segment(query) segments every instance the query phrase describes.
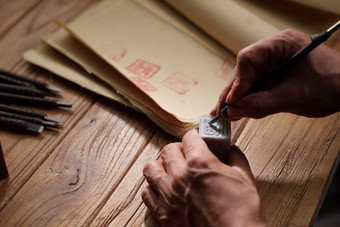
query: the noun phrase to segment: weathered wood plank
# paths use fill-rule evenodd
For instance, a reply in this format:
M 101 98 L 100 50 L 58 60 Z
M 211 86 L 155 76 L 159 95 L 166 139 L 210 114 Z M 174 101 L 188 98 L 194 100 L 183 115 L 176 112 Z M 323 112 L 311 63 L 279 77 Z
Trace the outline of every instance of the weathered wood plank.
M 41 225 L 45 226 L 51 224 L 55 225 L 80 226 L 86 223 L 106 202 L 113 193 L 127 172 L 134 164 L 140 153 L 147 147 L 152 147 L 157 154 L 157 147 L 162 143 L 169 142 L 159 138 L 168 137 L 155 125 L 143 115 L 108 101 L 102 101 L 92 106 L 90 110 L 77 124 L 62 142 L 19 191 L 15 197 L 4 207 L 0 214 L 0 226 L 15 225 Z M 137 181 L 136 176 L 129 187 Z M 154 134 L 160 133 L 161 137 Z
M 305 175 L 301 176 L 297 173 L 290 177 L 306 178 L 307 182 L 300 185 L 293 185 L 296 183 L 284 183 L 276 182 L 272 183 L 265 180 L 261 180 L 260 174 L 255 172 L 259 181 L 259 189 L 267 214 L 269 226 L 274 226 L 298 223 L 298 225 L 306 225 L 311 219 L 320 197 L 313 197 L 323 191 L 322 190 L 332 165 L 326 167 L 320 166 L 314 169 L 314 174 L 319 173 L 326 170 L 323 176 L 325 178 L 314 181 L 310 181 L 310 175 Z M 95 225 L 126 226 L 139 226 L 148 222 L 147 226 L 155 226 L 157 224 L 152 217 L 142 202 L 140 195 L 142 189 L 145 184 L 141 172 L 144 165 L 147 161 L 154 158 L 148 156 L 147 151 L 144 151 L 105 205 L 98 214 L 91 224 Z M 243 120 L 232 123 L 232 142 L 240 141 L 247 142 L 243 137 L 247 137 L 249 141 L 256 137 L 259 139 L 255 142 L 259 148 L 252 153 L 259 153 L 260 156 L 252 157 L 251 163 L 258 161 L 263 161 L 261 165 L 255 165 L 266 179 L 272 172 L 267 173 L 267 162 L 276 165 L 277 160 L 271 161 L 273 154 L 262 149 L 262 153 L 257 151 L 269 140 L 261 141 L 262 134 L 257 131 L 266 132 L 268 137 L 272 136 L 273 132 L 276 140 L 267 144 L 268 150 L 275 152 L 280 146 L 288 146 L 292 143 L 301 141 L 308 145 L 311 139 L 303 135 L 310 133 L 312 138 L 315 130 L 319 129 L 317 125 L 314 130 L 310 131 L 310 127 L 306 126 L 306 122 L 310 124 L 315 124 L 314 119 L 307 119 L 296 116 L 291 116 L 284 120 L 278 117 L 282 115 L 270 116 L 274 125 L 280 123 L 285 126 L 285 123 L 294 125 L 295 119 L 304 119 L 304 121 L 295 126 L 298 130 L 303 130 L 304 134 L 297 133 L 300 137 L 292 136 L 296 139 L 295 141 L 288 139 L 282 137 L 286 131 L 276 130 L 278 127 L 272 125 L 267 126 L 267 119 L 262 119 L 261 121 L 253 120 L 251 126 L 247 125 L 248 119 Z M 282 166 L 286 171 L 294 171 L 293 167 L 302 163 L 294 160 L 287 159 Z M 334 126 L 332 118 L 318 119 L 318 123 L 328 129 L 327 122 Z M 329 136 L 335 136 L 337 125 L 331 129 L 329 134 L 323 136 L 322 141 Z M 327 165 L 334 160 L 334 152 L 328 155 L 328 162 L 323 162 Z M 287 198 L 281 196 L 286 193 L 294 195 L 292 201 L 286 201 Z M 314 161 L 310 161 L 310 169 L 307 165 L 307 172 L 316 165 Z M 277 159 L 282 160 L 286 159 L 281 157 L 285 152 L 279 151 Z M 244 134 L 239 138 L 246 126 L 246 136 Z M 304 151 L 305 147 L 304 148 L 296 150 L 298 152 Z M 286 166 L 288 161 L 293 163 Z M 293 219 L 288 215 L 294 215 Z M 335 147 L 339 145 L 332 143 Z M 333 47 L 337 43 L 333 42 Z M 330 151 L 335 151 L 331 147 Z M 138 180 L 133 180 L 138 176 Z M 281 193 L 282 188 L 286 188 Z M 317 198 L 314 202 L 312 198 Z M 296 152 L 293 149 L 292 153 Z
M 161 131 L 157 131 L 148 144 L 140 153 L 138 158 L 125 175 L 121 182 L 114 192 L 110 196 L 105 204 L 92 221 L 90 218 L 88 224 L 95 226 L 101 225 L 120 226 L 134 226 L 138 223 L 142 223 L 145 218 L 145 213 L 147 210 L 141 199 L 141 191 L 146 184 L 145 179 L 143 176 L 142 171 L 144 166 L 148 161 L 157 159 L 159 156 L 161 148 L 168 143 L 173 141 Z
M 0 55 L 0 67 L 47 81 L 64 89 L 62 100 L 75 104 L 72 111 L 48 111 L 48 113 L 65 119 L 64 127 L 59 133 L 47 132 L 38 136 L 18 134 L 0 130 L 0 139 L 4 148 L 6 161 L 9 167 L 10 177 L 0 183 L 0 226 L 15 225 L 104 225 L 119 226 L 124 225 L 133 226 L 139 223 L 153 222 L 140 197 L 140 191 L 145 183 L 141 171 L 147 161 L 156 158 L 161 147 L 174 139 L 162 132 L 143 115 L 133 112 L 111 102 L 101 100 L 88 111 L 96 99 L 89 93 L 61 79 L 55 77 L 35 67 L 29 66 L 20 59 L 24 51 L 40 42 L 39 35 L 47 34 L 58 28 L 51 21 L 51 16 L 57 16 L 66 22 L 97 0 L 73 1 L 50 0 L 52 1 L 40 1 L 38 6 L 32 1 L 22 1 L 20 7 L 13 4 L 20 11 L 7 23 L 0 27 L 0 37 L 2 32 L 7 33 L 0 40 L 2 51 Z M 323 119 L 314 120 L 282 114 L 259 120 L 243 120 L 233 124 L 233 140 L 243 148 L 259 181 L 259 191 L 264 204 L 269 224 L 274 226 L 287 223 L 307 225 L 305 221 L 311 219 L 312 211 L 319 199 L 334 159 L 335 151 L 339 149 L 339 115 Z M 336 39 L 331 39 L 328 45 L 339 48 L 340 44 Z M 1 1 L 0 6 L 0 18 L 5 11 Z
M 20 22 L 17 22 L 14 26 L 7 30 L 5 35 L 0 40 L 0 45 L 2 50 L 0 56 L 0 67 L 22 73 L 23 71 L 12 67 L 19 62 L 20 62 L 23 52 L 41 42 L 40 36 L 48 34 L 55 30 L 59 27 L 52 21 L 52 17 L 58 17 L 63 21 L 68 22 L 90 5 L 99 1 L 97 0 L 87 0 L 83 1 L 79 0 L 68 1 L 54 0 L 49 1 L 40 1 L 40 4 L 36 6 L 31 10 L 22 9 L 23 12 L 29 11 L 28 13 L 20 17 Z M 5 8 L 3 9 L 5 12 L 8 6 L 4 2 Z M 29 7 L 29 4 L 26 3 L 21 6 Z M 17 0 L 12 2 L 21 2 Z M 24 3 L 28 1 L 20 1 Z
M 66 91 L 65 87 L 63 92 L 68 94 L 68 96 L 63 98 L 64 101 L 73 104 L 72 110 L 68 111 L 59 110 L 49 111 L 49 114 L 63 119 L 62 128 L 58 131 L 51 131 L 45 130 L 42 134 L 36 135 L 23 134 L 21 135 L 15 132 L 0 130 L 0 136 L 8 169 L 9 176 L 6 182 L 0 182 L 0 189 L 1 193 L 0 198 L 0 210 L 1 210 L 29 178 L 34 173 L 50 154 L 54 151 L 55 147 L 59 144 L 79 120 L 86 112 L 93 102 L 93 99 L 85 97 L 87 93 L 84 90 L 76 92 L 77 86 L 70 86 Z
M 265 209 L 266 217 L 269 226 L 304 226 L 308 225 L 313 217 L 326 182 L 335 160 L 338 154 L 340 145 L 339 135 L 340 119 L 340 114 L 335 114 L 325 118 L 315 119 L 300 117 L 288 114 L 279 114 L 259 120 L 249 120 L 247 125 L 237 141 L 237 143 L 245 153 L 250 162 L 251 167 L 257 179 L 259 191 Z
M 2 50 L 0 56 L 0 67 L 19 73 L 23 73 L 30 77 L 40 79 L 59 87 L 63 90 L 61 99 L 65 102 L 72 103 L 73 107 L 71 111 L 55 110 L 44 111 L 49 114 L 63 119 L 63 127 L 59 132 L 49 131 L 45 131 L 40 135 L 22 135 L 14 132 L 10 132 L 0 129 L 0 136 L 9 173 L 9 178 L 0 183 L 0 210 L 4 207 L 41 164 L 54 150 L 54 149 L 86 112 L 95 100 L 95 96 L 72 84 L 64 80 L 55 77 L 45 71 L 24 62 L 21 58 L 23 52 L 37 43 L 41 42 L 37 34 L 45 34 L 58 28 L 51 20 L 51 15 L 55 15 L 66 20 L 71 19 L 82 10 L 90 5 L 93 1 L 70 1 L 66 2 L 53 0 L 55 1 L 41 1 L 40 5 L 31 10 L 13 27 L 12 27 L 0 41 L 0 46 Z
M 249 120 L 237 143 L 243 150 L 249 159 L 253 171 L 258 181 L 259 192 L 263 201 L 269 226 L 307 226 L 312 218 L 340 145 L 338 130 L 340 123 L 340 114 L 321 119 L 312 119 L 286 114 L 279 114 L 259 120 Z M 149 151 L 145 149 L 108 201 L 91 224 L 96 226 L 103 224 L 113 226 L 132 226 L 150 221 L 152 227 L 156 224 L 141 201 L 140 194 L 145 184 L 141 172 L 144 165 L 147 161 L 156 157 L 151 148 L 151 153 L 154 157 L 150 156 Z
M 0 22 L 1 20 L 0 29 L 0 38 L 12 27 L 23 18 L 25 14 L 26 14 L 39 4 L 42 0 L 21 1 L 23 0 L 13 0 L 9 1 L 4 0 L 0 1 Z
M 157 224 L 148 211 L 141 199 L 141 190 L 145 187 L 146 183 L 142 173 L 143 167 L 148 161 L 158 159 L 160 149 L 167 143 L 171 142 L 167 136 L 160 132 L 153 137 L 148 146 L 145 147 L 134 164 L 125 175 L 118 187 L 110 196 L 104 206 L 100 210 L 94 219 L 90 218 L 86 223 L 95 226 L 103 225 L 116 226 L 139 226 L 143 223 L 153 226 L 156 226 Z M 232 141 L 236 140 L 238 136 L 242 131 L 245 126 L 248 119 L 244 119 L 244 120 L 233 122 L 232 126 L 234 134 Z

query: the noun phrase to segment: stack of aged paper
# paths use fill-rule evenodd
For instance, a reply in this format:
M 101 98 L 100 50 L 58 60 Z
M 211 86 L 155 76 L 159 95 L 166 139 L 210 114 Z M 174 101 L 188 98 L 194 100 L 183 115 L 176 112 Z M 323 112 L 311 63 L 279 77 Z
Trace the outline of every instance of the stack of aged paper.
M 105 0 L 91 7 L 72 22 L 66 25 L 56 20 L 62 29 L 43 38 L 44 44 L 27 51 L 24 56 L 27 61 L 40 66 L 99 94 L 142 112 L 168 133 L 180 137 L 191 128 L 196 127 L 201 115 L 207 115 L 215 104 L 220 93 L 225 86 L 234 68 L 235 56 L 239 50 L 252 43 L 274 34 L 287 27 L 299 29 L 309 34 L 322 31 L 338 18 L 336 14 L 317 10 L 292 3 L 286 3 L 289 8 L 277 7 L 268 1 L 254 1 L 198 0 L 194 1 L 178 0 L 159 1 L 155 0 Z M 302 20 L 297 16 L 293 17 L 290 13 L 292 5 L 310 13 Z

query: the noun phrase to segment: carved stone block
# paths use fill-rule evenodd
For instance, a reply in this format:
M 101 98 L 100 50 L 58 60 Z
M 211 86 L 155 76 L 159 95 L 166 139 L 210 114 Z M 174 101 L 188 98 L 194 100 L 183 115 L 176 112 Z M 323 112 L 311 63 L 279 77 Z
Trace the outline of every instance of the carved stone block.
M 209 116 L 202 116 L 200 117 L 199 128 L 199 134 L 201 138 L 205 141 L 211 151 L 223 162 L 225 162 L 230 148 L 231 132 L 230 120 L 225 118 L 220 118 L 219 120 L 212 124 L 209 123 L 212 118 L 213 120 L 213 117 Z

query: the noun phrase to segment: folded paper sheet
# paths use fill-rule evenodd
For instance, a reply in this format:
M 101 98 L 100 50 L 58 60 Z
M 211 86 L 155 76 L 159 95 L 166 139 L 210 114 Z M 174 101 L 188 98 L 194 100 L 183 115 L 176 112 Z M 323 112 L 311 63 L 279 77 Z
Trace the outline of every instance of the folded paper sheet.
M 331 13 L 323 12 L 319 10 L 301 6 L 294 3 L 285 1 L 281 2 L 264 0 L 250 1 L 241 1 L 209 0 L 211 1 L 199 0 L 192 1 L 186 0 L 164 0 L 170 5 L 180 12 L 186 17 L 201 28 L 226 47 L 236 54 L 241 49 L 259 40 L 272 35 L 286 28 L 290 28 L 302 31 L 310 35 L 322 32 L 338 20 L 339 15 Z
M 151 13 L 132 1 L 120 0 L 107 0 L 93 7 L 67 26 L 72 34 L 142 90 L 150 97 L 163 109 L 181 121 L 189 123 L 198 123 L 199 116 L 209 113 L 226 83 L 225 79 L 230 75 L 233 67 L 228 60 L 228 55 L 222 56 L 216 54 L 196 40 L 188 36 L 169 24 L 161 20 Z M 217 74 L 221 71 L 221 67 L 225 67 L 223 73 Z
M 241 6 L 237 1 L 215 0 L 206 1 L 204 0 L 191 1 L 185 0 L 165 0 L 171 5 L 180 12 L 225 46 L 229 48 L 232 52 L 236 53 L 244 47 L 264 38 L 279 32 L 279 29 L 275 27 Z
M 62 53 L 70 59 L 71 59 L 83 67 L 88 72 L 98 76 L 103 81 L 110 85 L 130 101 L 131 105 L 140 110 L 150 117 L 153 121 L 162 127 L 166 131 L 172 134 L 179 136 L 180 134 L 193 127 L 193 125 L 180 121 L 162 109 L 148 96 L 139 89 L 137 89 L 135 85 L 121 75 L 112 67 L 109 64 L 89 50 L 82 44 L 71 36 L 64 30 L 59 30 L 59 31 L 43 39 L 48 43 L 48 44 Z M 32 62 L 27 54 L 25 55 L 26 59 Z M 92 86 L 90 84 L 86 86 Z M 68 77 L 69 75 L 64 74 Z
M 60 68 L 69 69 L 67 65 L 60 65 L 53 67 L 47 62 L 52 58 L 41 59 L 46 53 L 46 47 L 40 47 L 26 53 L 25 59 L 35 64 L 42 66 L 87 88 L 94 90 L 93 83 L 98 83 L 88 79 L 88 75 L 96 76 L 116 91 L 114 100 L 133 107 L 143 112 L 164 130 L 180 138 L 188 130 L 197 126 L 200 115 L 208 114 L 218 98 L 232 72 L 234 65 L 235 56 L 240 49 L 260 39 L 278 32 L 284 23 L 276 23 L 272 24 L 262 18 L 271 18 L 273 14 L 260 13 L 261 9 L 235 1 L 226 1 L 218 0 L 206 1 L 202 0 L 190 1 L 167 0 L 168 5 L 161 1 L 151 0 L 105 0 L 91 7 L 71 23 L 63 27 L 68 31 L 62 30 L 44 38 L 46 43 L 85 69 L 88 73 L 82 74 L 64 74 Z M 80 82 L 76 77 L 84 74 L 87 79 Z M 205 32 L 188 21 L 185 17 L 198 24 Z M 179 12 L 186 17 L 181 16 Z
M 289 1 L 297 2 L 301 4 L 305 5 L 326 11 L 331 12 L 338 15 L 339 17 L 340 13 L 340 1 L 338 0 L 308 0 L 310 1 L 302 0 L 291 0 Z
M 24 53 L 24 59 L 28 59 L 32 63 L 47 69 L 52 72 L 81 86 L 87 89 L 91 90 L 100 95 L 118 102 L 126 106 L 132 107 L 128 100 L 118 93 L 107 84 L 102 81 L 95 76 L 90 74 L 85 71 L 78 65 L 73 62 L 58 52 L 47 45 L 43 44 Z

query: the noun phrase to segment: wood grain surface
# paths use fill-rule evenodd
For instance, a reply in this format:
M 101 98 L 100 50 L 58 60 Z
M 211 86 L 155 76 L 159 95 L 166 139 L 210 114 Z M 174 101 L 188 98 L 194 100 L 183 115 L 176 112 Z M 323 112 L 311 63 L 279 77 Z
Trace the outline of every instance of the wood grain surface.
M 44 112 L 63 119 L 62 128 L 57 131 L 45 131 L 39 135 L 19 133 L 0 129 L 0 139 L 9 174 L 8 178 L 0 181 L 0 226 L 156 226 L 157 224 L 141 200 L 140 193 L 146 183 L 141 170 L 146 162 L 157 158 L 162 147 L 168 143 L 179 140 L 162 131 L 144 115 L 98 96 L 35 66 L 30 65 L 22 60 L 23 53 L 41 42 L 40 36 L 54 32 L 57 28 L 51 17 L 57 17 L 65 22 L 69 22 L 97 0 L 52 0 L 46 1 L 0 0 L 0 18 L 3 22 L 0 26 L 0 67 L 14 72 L 43 80 L 62 89 L 62 101 L 73 104 L 72 110 L 49 110 Z M 282 113 L 258 120 L 250 119 L 243 119 L 232 124 L 232 142 L 237 144 L 246 154 L 257 181 L 267 220 L 269 226 L 307 226 L 312 224 L 326 190 L 326 184 L 339 152 L 340 142 L 339 136 L 340 114 L 318 119 L 306 118 Z M 338 33 L 327 42 L 328 46 L 340 51 L 340 34 Z

